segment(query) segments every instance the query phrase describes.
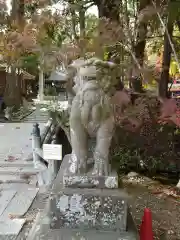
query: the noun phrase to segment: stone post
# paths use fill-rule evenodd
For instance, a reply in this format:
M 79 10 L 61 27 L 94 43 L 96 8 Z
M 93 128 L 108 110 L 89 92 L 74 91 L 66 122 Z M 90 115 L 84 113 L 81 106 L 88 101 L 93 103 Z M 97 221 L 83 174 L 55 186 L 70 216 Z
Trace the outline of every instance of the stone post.
M 41 140 L 39 124 L 37 123 L 33 125 L 32 138 L 32 145 L 33 159 L 34 167 L 37 169 L 39 169 L 39 172 L 37 176 L 38 181 L 38 185 L 40 186 L 44 185 L 48 185 L 49 183 L 48 174 L 48 170 L 46 166 L 41 162 L 41 157 L 38 153 L 40 150 L 40 152 L 42 151 L 41 146 Z
M 42 147 L 43 143 L 46 143 L 47 136 L 52 126 L 53 122 L 52 123 L 52 118 L 50 118 L 46 124 L 45 129 L 44 129 L 42 133 L 41 131 L 41 145 Z
M 39 164 L 40 160 L 40 156 L 36 153 L 36 149 L 40 149 L 41 147 L 41 140 L 40 131 L 39 124 L 37 123 L 33 125 L 32 138 L 32 145 L 33 159 L 34 167 L 37 168 Z
M 40 67 L 39 72 L 39 97 L 40 101 L 43 101 L 44 99 L 44 80 L 43 71 Z
M 50 179 L 51 183 L 55 178 L 57 175 L 59 169 L 58 165 L 60 161 L 56 160 L 51 160 L 47 161 L 49 162 L 48 166 L 49 172 L 49 177 L 51 180 Z M 56 135 L 54 135 L 52 139 L 51 145 L 52 144 L 56 144 Z

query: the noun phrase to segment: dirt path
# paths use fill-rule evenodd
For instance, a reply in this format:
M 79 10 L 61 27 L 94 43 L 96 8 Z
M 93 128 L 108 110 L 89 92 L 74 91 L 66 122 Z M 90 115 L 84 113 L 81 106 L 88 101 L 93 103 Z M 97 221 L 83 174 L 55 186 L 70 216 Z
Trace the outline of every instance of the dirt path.
M 132 197 L 130 201 L 132 213 L 135 219 L 135 221 L 138 227 L 140 226 L 143 214 L 144 208 L 148 207 L 152 210 L 153 224 L 153 229 L 155 237 L 154 239 L 163 240 L 176 240 L 180 239 L 180 195 L 170 186 L 164 186 L 157 182 L 146 178 L 142 181 L 138 180 L 139 178 L 128 180 L 125 177 L 123 180 L 125 187 L 128 192 Z

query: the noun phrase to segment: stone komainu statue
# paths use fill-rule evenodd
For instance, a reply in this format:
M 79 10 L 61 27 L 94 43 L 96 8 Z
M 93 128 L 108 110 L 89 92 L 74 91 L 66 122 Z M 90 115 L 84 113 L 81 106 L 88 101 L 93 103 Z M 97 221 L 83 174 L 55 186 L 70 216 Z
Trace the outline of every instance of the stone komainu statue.
M 109 174 L 109 150 L 113 134 L 114 126 L 114 122 L 113 111 L 111 103 L 111 97 L 106 93 L 108 84 L 106 84 L 106 89 L 103 89 L 100 83 L 97 78 L 97 66 L 92 63 L 87 65 L 79 68 L 79 74 L 81 81 L 81 85 L 76 78 L 76 83 L 74 87 L 76 94 L 72 102 L 71 110 L 70 115 L 70 130 L 71 142 L 73 153 L 76 157 L 77 161 L 77 173 L 87 173 L 88 143 L 88 139 L 92 137 L 96 137 L 96 144 L 94 152 L 93 151 L 94 166 L 92 174 L 100 176 Z M 83 77 L 83 84 L 82 82 Z

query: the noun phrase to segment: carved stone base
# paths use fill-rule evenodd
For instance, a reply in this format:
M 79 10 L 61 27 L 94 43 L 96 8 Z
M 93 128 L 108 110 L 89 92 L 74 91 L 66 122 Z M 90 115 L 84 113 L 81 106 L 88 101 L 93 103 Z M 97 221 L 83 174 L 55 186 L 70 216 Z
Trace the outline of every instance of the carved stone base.
M 110 174 L 112 175 L 106 176 L 95 176 L 88 174 L 90 175 L 70 175 L 72 176 L 64 175 L 63 178 L 63 183 L 65 187 L 80 188 L 107 188 L 111 189 L 118 188 L 118 175 L 115 173 Z
M 72 187 L 73 179 L 77 177 L 74 181 L 76 185 L 79 179 L 81 186 L 84 176 L 76 176 L 72 173 L 69 172 L 70 160 L 70 155 L 66 155 L 61 165 L 61 167 L 56 179 L 52 187 L 48 203 L 43 213 L 33 227 L 33 231 L 27 240 L 35 240 L 39 239 L 48 240 L 68 240 L 72 239 L 95 240 L 121 240 L 138 240 L 138 233 L 131 215 L 128 208 L 128 200 L 129 198 L 126 192 L 122 189 L 109 189 L 107 188 L 103 189 L 95 187 L 77 187 L 78 188 L 64 186 L 63 181 L 67 183 L 70 182 Z M 117 176 L 112 174 L 111 176 L 101 179 L 104 183 L 104 185 L 108 178 L 117 179 Z M 97 177 L 88 176 L 89 181 L 95 180 Z M 71 175 L 68 177 L 67 172 Z
M 88 172 L 84 174 L 80 174 L 74 173 L 77 171 L 73 171 L 76 169 L 77 163 L 76 159 L 75 158 L 74 160 L 72 155 L 66 155 L 64 161 L 63 159 L 63 164 L 65 163 L 63 174 L 63 184 L 65 187 L 78 188 L 104 188 L 113 189 L 118 188 L 118 176 L 116 172 L 112 172 L 107 176 L 102 176 L 94 175 L 92 174 L 93 164 L 93 159 L 91 158 L 88 159 L 88 167 L 87 165 Z
M 81 229 L 86 230 L 93 229 L 107 231 L 126 231 L 127 225 L 127 210 L 128 206 L 126 196 L 125 198 L 125 193 L 114 196 L 109 196 L 109 192 L 114 190 L 106 190 L 103 192 L 97 192 L 96 190 L 88 192 L 88 190 L 81 191 L 77 189 L 76 194 L 70 189 L 61 194 L 57 194 L 50 202 L 50 212 L 53 213 L 51 217 L 52 220 L 50 224 L 50 228 L 53 229 L 67 228 L 70 229 Z

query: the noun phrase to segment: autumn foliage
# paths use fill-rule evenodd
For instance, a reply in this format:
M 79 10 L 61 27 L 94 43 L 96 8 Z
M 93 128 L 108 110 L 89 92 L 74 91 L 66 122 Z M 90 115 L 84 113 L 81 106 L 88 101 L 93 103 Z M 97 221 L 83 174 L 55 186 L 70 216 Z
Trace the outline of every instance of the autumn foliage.
M 127 73 L 131 67 L 135 68 L 136 73 L 142 76 L 147 83 L 154 77 L 154 72 L 148 70 L 145 66 L 140 66 L 138 60 L 134 56 L 132 46 L 132 33 L 129 29 L 126 20 L 125 15 L 121 13 L 120 20 L 122 20 L 118 22 L 105 18 L 98 19 L 97 25 L 93 30 L 90 39 L 85 36 L 82 38 L 70 40 L 62 42 L 58 46 L 54 34 L 57 28 L 66 33 L 68 28 L 67 23 L 67 11 L 55 12 L 53 13 L 44 7 L 51 5 L 50 1 L 46 0 L 32 1 L 29 0 L 24 2 L 25 6 L 31 7 L 35 6 L 37 9 L 31 8 L 32 12 L 30 17 L 25 17 L 25 23 L 22 30 L 20 30 L 16 22 L 13 22 L 2 35 L 1 43 L 2 55 L 4 56 L 4 60 L 11 64 L 20 65 L 19 58 L 25 53 L 34 52 L 39 54 L 43 52 L 46 62 L 50 62 L 52 70 L 57 65 L 63 62 L 67 66 L 70 61 L 76 58 L 80 55 L 87 56 L 89 52 L 92 55 L 96 55 L 101 47 L 103 51 L 109 48 L 114 52 L 121 57 L 122 52 L 118 52 L 120 47 L 123 47 L 126 57 L 122 62 L 118 63 L 125 73 Z M 173 99 L 159 99 L 154 97 L 150 97 L 145 93 L 140 94 L 132 104 L 132 93 L 131 93 L 124 90 L 116 93 L 113 99 L 113 103 L 117 106 L 115 110 L 117 124 L 119 124 L 128 130 L 134 132 L 139 131 L 139 133 L 145 124 L 150 126 L 151 122 L 159 124 L 173 124 L 177 126 L 180 126 L 178 101 Z M 145 8 L 138 17 L 138 21 L 147 21 L 151 15 L 153 15 L 162 10 L 160 9 L 155 9 L 152 5 Z M 5 8 L 5 1 L 1 0 L 0 3 Z M 40 13 L 36 10 L 41 10 Z

